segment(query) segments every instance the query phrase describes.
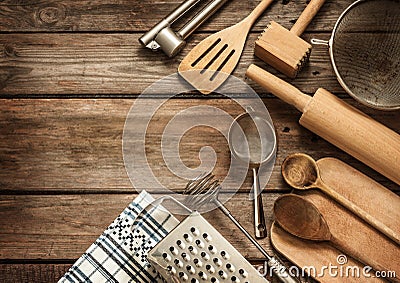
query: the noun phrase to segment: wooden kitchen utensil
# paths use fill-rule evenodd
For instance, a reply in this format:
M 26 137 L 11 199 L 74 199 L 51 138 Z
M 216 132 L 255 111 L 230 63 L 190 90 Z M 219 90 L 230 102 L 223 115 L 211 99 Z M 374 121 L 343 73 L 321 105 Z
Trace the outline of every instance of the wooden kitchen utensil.
M 334 204 L 331 200 L 322 194 L 316 191 L 311 191 L 301 196 L 292 194 L 285 195 L 278 198 L 275 203 L 274 208 L 275 217 L 280 226 L 290 233 L 301 238 L 314 241 L 328 241 L 338 249 L 367 265 L 371 266 L 375 270 L 391 270 L 398 271 L 399 267 L 399 262 L 397 256 L 399 249 L 391 240 L 377 234 L 373 240 L 368 237 L 375 232 L 369 228 L 367 229 L 368 233 L 360 237 L 356 238 L 352 237 L 353 229 L 361 228 L 364 224 L 349 214 L 339 206 Z
M 241 56 L 248 33 L 256 20 L 274 0 L 263 0 L 252 12 L 252 13 L 243 20 L 235 25 L 218 32 L 206 38 L 190 51 L 188 55 L 183 59 L 178 68 L 179 74 L 203 94 L 208 94 L 218 88 L 229 76 L 236 66 Z
M 318 159 L 317 163 L 320 175 L 325 184 L 332 188 L 338 193 L 342 195 L 362 209 L 399 234 L 400 232 L 400 197 L 395 193 L 339 159 L 329 157 Z
M 360 276 L 337 276 L 333 276 L 336 274 L 329 273 L 327 269 L 326 272 L 322 272 L 329 264 L 339 266 L 339 267 L 349 271 L 355 268 L 362 271 L 365 265 L 349 256 L 344 257 L 341 251 L 334 247 L 328 242 L 320 242 L 304 240 L 293 235 L 286 231 L 275 222 L 271 226 L 271 242 L 274 248 L 277 250 L 292 262 L 306 272 L 312 277 L 323 283 L 358 283 L 362 282 L 375 283 L 387 283 L 386 279 L 373 276 L 370 276 L 374 273 L 366 274 L 360 271 Z M 347 262 L 340 262 L 343 264 L 338 265 L 338 260 L 347 260 Z M 309 268 L 311 267 L 315 268 L 315 271 Z
M 265 62 L 272 66 L 289 77 L 294 78 L 296 77 L 298 73 L 308 60 L 310 55 L 312 46 L 307 42 L 300 38 L 300 36 L 305 30 L 308 25 L 319 10 L 325 1 L 326 0 L 311 0 L 290 31 L 273 21 L 272 20 L 255 43 L 255 55 Z
M 248 77 L 259 84 L 266 89 L 286 102 L 294 106 L 304 114 L 300 119 L 300 124 L 338 147 L 400 185 L 400 135 L 381 124 L 357 109 L 347 104 L 326 90 L 321 88 L 317 90 L 313 97 L 308 96 L 293 86 L 264 70 L 254 65 L 250 65 L 246 73 Z
M 296 153 L 289 156 L 285 159 L 282 165 L 282 173 L 283 177 L 288 184 L 294 188 L 301 190 L 307 190 L 315 188 L 319 189 L 335 200 L 372 226 L 387 236 L 398 244 L 400 244 L 400 235 L 365 211 L 324 183 L 324 182 L 321 178 L 318 166 L 315 160 L 308 155 L 300 153 Z
M 321 177 L 328 186 L 351 201 L 377 219 L 395 231 L 400 232 L 400 197 L 375 181 L 347 164 L 335 158 L 328 157 L 319 159 L 317 163 Z M 374 260 L 384 257 L 383 261 L 394 261 L 392 266 L 396 266 L 396 270 L 400 275 L 399 248 L 396 244 L 333 200 L 317 190 L 295 191 L 314 204 L 324 216 L 333 234 L 340 238 L 356 251 L 359 251 Z M 304 240 L 294 236 L 283 230 L 278 224 L 272 226 L 270 235 L 273 246 L 292 262 L 301 267 L 314 266 L 318 272 L 322 267 L 331 264 L 337 265 L 337 257 L 342 253 L 328 242 L 321 242 Z M 317 280 L 323 283 L 344 282 L 348 283 L 359 282 L 375 282 L 373 277 L 363 280 L 363 275 L 359 278 L 351 276 L 347 277 L 332 277 L 326 271 L 322 276 L 318 276 Z M 360 266 L 361 272 L 364 264 L 357 264 L 349 255 L 347 264 L 341 265 L 344 269 L 348 266 Z M 369 275 L 373 275 L 372 271 Z

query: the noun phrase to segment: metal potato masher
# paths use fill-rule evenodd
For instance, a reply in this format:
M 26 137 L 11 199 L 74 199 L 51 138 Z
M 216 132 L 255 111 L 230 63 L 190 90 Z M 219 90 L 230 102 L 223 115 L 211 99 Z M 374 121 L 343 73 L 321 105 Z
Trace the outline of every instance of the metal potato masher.
M 176 55 L 186 45 L 185 39 L 194 32 L 197 28 L 220 8 L 228 0 L 214 0 L 209 3 L 178 31 L 176 33 L 170 26 L 177 20 L 196 6 L 202 0 L 186 0 L 173 11 L 142 36 L 139 40 L 141 44 L 150 49 L 155 51 L 161 49 L 167 56 L 172 57 Z

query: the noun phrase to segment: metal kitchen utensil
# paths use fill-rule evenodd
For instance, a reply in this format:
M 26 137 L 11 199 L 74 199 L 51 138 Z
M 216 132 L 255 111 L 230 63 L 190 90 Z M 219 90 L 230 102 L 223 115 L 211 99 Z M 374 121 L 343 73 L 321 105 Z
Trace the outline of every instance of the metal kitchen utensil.
M 149 252 L 147 258 L 152 265 L 161 275 L 168 282 L 191 282 L 195 283 L 204 282 L 268 282 L 209 222 L 208 222 L 201 216 L 199 212 L 195 211 L 187 217 Z
M 394 231 L 388 227 L 383 223 L 379 221 L 364 210 L 325 184 L 321 178 L 318 166 L 315 160 L 311 157 L 305 154 L 297 153 L 289 156 L 285 159 L 282 165 L 282 173 L 283 177 L 288 184 L 294 188 L 300 190 L 306 190 L 318 188 L 319 189 L 332 198 L 376 229 L 384 234 L 398 244 L 400 244 L 400 236 Z
M 281 72 L 294 79 L 308 60 L 311 52 L 311 45 L 300 37 L 316 14 L 325 2 L 325 0 L 311 0 L 296 22 L 289 31 L 285 28 L 272 20 L 264 30 L 255 43 L 254 54 L 262 60 Z
M 276 136 L 274 128 L 272 124 L 255 113 L 248 109 L 248 111 L 236 117 L 229 130 L 228 138 L 231 151 L 234 157 L 249 165 L 253 173 L 254 216 L 255 232 L 256 238 L 263 238 L 267 236 L 267 228 L 265 222 L 260 184 L 258 174 L 259 168 L 262 163 L 267 163 L 275 156 L 276 150 Z
M 195 209 L 198 209 L 202 206 L 210 204 L 214 205 L 220 209 L 239 229 L 266 258 L 268 265 L 281 282 L 290 283 L 294 283 L 298 282 L 296 279 L 290 276 L 286 268 L 277 257 L 270 256 L 262 247 L 243 227 L 233 216 L 218 198 L 221 187 L 218 180 L 214 180 L 214 175 L 210 173 L 198 177 L 198 178 L 188 183 L 183 193 L 187 196 L 185 204 Z
M 188 55 L 183 59 L 178 68 L 178 70 L 182 77 L 202 93 L 207 94 L 215 90 L 228 78 L 238 63 L 241 56 L 248 33 L 256 20 L 274 0 L 262 0 L 260 4 L 252 11 L 252 13 L 243 20 L 235 25 L 218 32 L 206 38 L 190 51 Z
M 247 70 L 246 75 L 251 79 L 284 101 L 294 106 L 303 113 L 299 121 L 301 125 L 315 133 L 382 174 L 396 183 L 400 185 L 400 135 L 394 131 L 381 124 L 357 109 L 351 106 L 323 88 L 319 88 L 312 98 L 293 86 L 268 72 L 252 64 Z
M 349 6 L 341 15 L 335 25 L 329 41 L 314 39 L 310 40 L 312 44 L 321 44 L 329 46 L 330 59 L 338 81 L 348 94 L 364 105 L 383 110 L 391 110 L 400 109 L 400 2 L 396 0 L 358 0 Z
M 175 32 L 172 30 L 171 25 L 177 20 L 197 5 L 201 0 L 186 0 L 179 6 L 140 38 L 139 40 L 141 44 L 150 49 L 155 51 L 161 49 L 167 56 L 172 57 L 179 53 L 186 43 L 185 39 L 190 35 L 204 22 L 220 8 L 224 5 L 227 0 L 214 0 L 198 13 L 183 27 L 179 31 Z

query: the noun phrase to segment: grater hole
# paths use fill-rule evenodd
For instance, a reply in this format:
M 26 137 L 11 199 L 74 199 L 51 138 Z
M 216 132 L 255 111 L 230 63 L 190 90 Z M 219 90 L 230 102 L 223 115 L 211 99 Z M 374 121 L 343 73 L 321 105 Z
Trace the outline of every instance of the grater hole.
M 222 270 L 221 269 L 218 273 L 219 275 L 222 279 L 226 279 L 227 278 L 227 274 Z
M 202 233 L 204 234 L 202 235 L 204 239 L 208 242 L 212 240 L 210 236 L 206 233 Z
M 208 249 L 212 254 L 215 254 L 217 252 L 216 248 L 212 245 L 210 245 L 209 244 Z
M 195 227 L 191 227 L 191 229 L 190 230 L 193 235 L 198 236 L 199 234 L 198 228 L 197 230 Z
M 192 242 L 192 238 L 189 234 L 185 233 L 183 236 L 184 239 L 188 242 Z
M 198 247 L 203 248 L 204 247 L 204 243 L 200 240 L 198 238 L 195 242 Z
M 244 269 L 239 269 L 239 271 L 238 271 L 240 275 L 244 278 L 245 278 L 249 275 L 248 274 Z
M 218 267 L 223 265 L 222 264 L 222 263 L 220 259 L 218 258 L 214 258 L 213 260 L 214 264 L 218 266 Z
M 226 265 L 226 269 L 231 272 L 234 272 L 235 271 L 235 267 L 230 263 L 227 263 Z
M 229 259 L 230 258 L 229 254 L 225 251 L 224 250 L 220 252 L 222 253 L 220 253 L 223 258 L 225 259 Z
M 181 256 L 185 261 L 190 261 L 190 256 L 186 253 L 182 253 Z
M 187 271 L 191 274 L 195 274 L 196 271 L 195 270 L 191 265 L 187 265 L 186 267 Z
M 193 255 L 197 255 L 198 254 L 198 250 L 194 247 L 193 246 L 189 246 L 189 248 L 188 248 L 190 253 Z

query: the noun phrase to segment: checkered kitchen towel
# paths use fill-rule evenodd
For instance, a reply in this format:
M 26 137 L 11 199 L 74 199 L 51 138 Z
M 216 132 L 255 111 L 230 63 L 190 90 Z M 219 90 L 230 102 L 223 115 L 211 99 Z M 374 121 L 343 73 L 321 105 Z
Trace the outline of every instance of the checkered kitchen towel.
M 179 221 L 172 215 L 164 210 L 166 209 L 153 208 L 148 211 L 143 211 L 150 202 L 154 200 L 152 196 L 143 190 L 138 197 L 125 209 L 103 233 L 89 248 L 59 281 L 59 283 L 74 282 L 92 282 L 96 283 L 107 282 L 164 282 L 158 277 L 156 272 L 148 262 L 146 257 L 149 250 L 153 247 L 175 227 L 178 225 Z M 140 218 L 136 219 L 141 211 L 143 212 Z

